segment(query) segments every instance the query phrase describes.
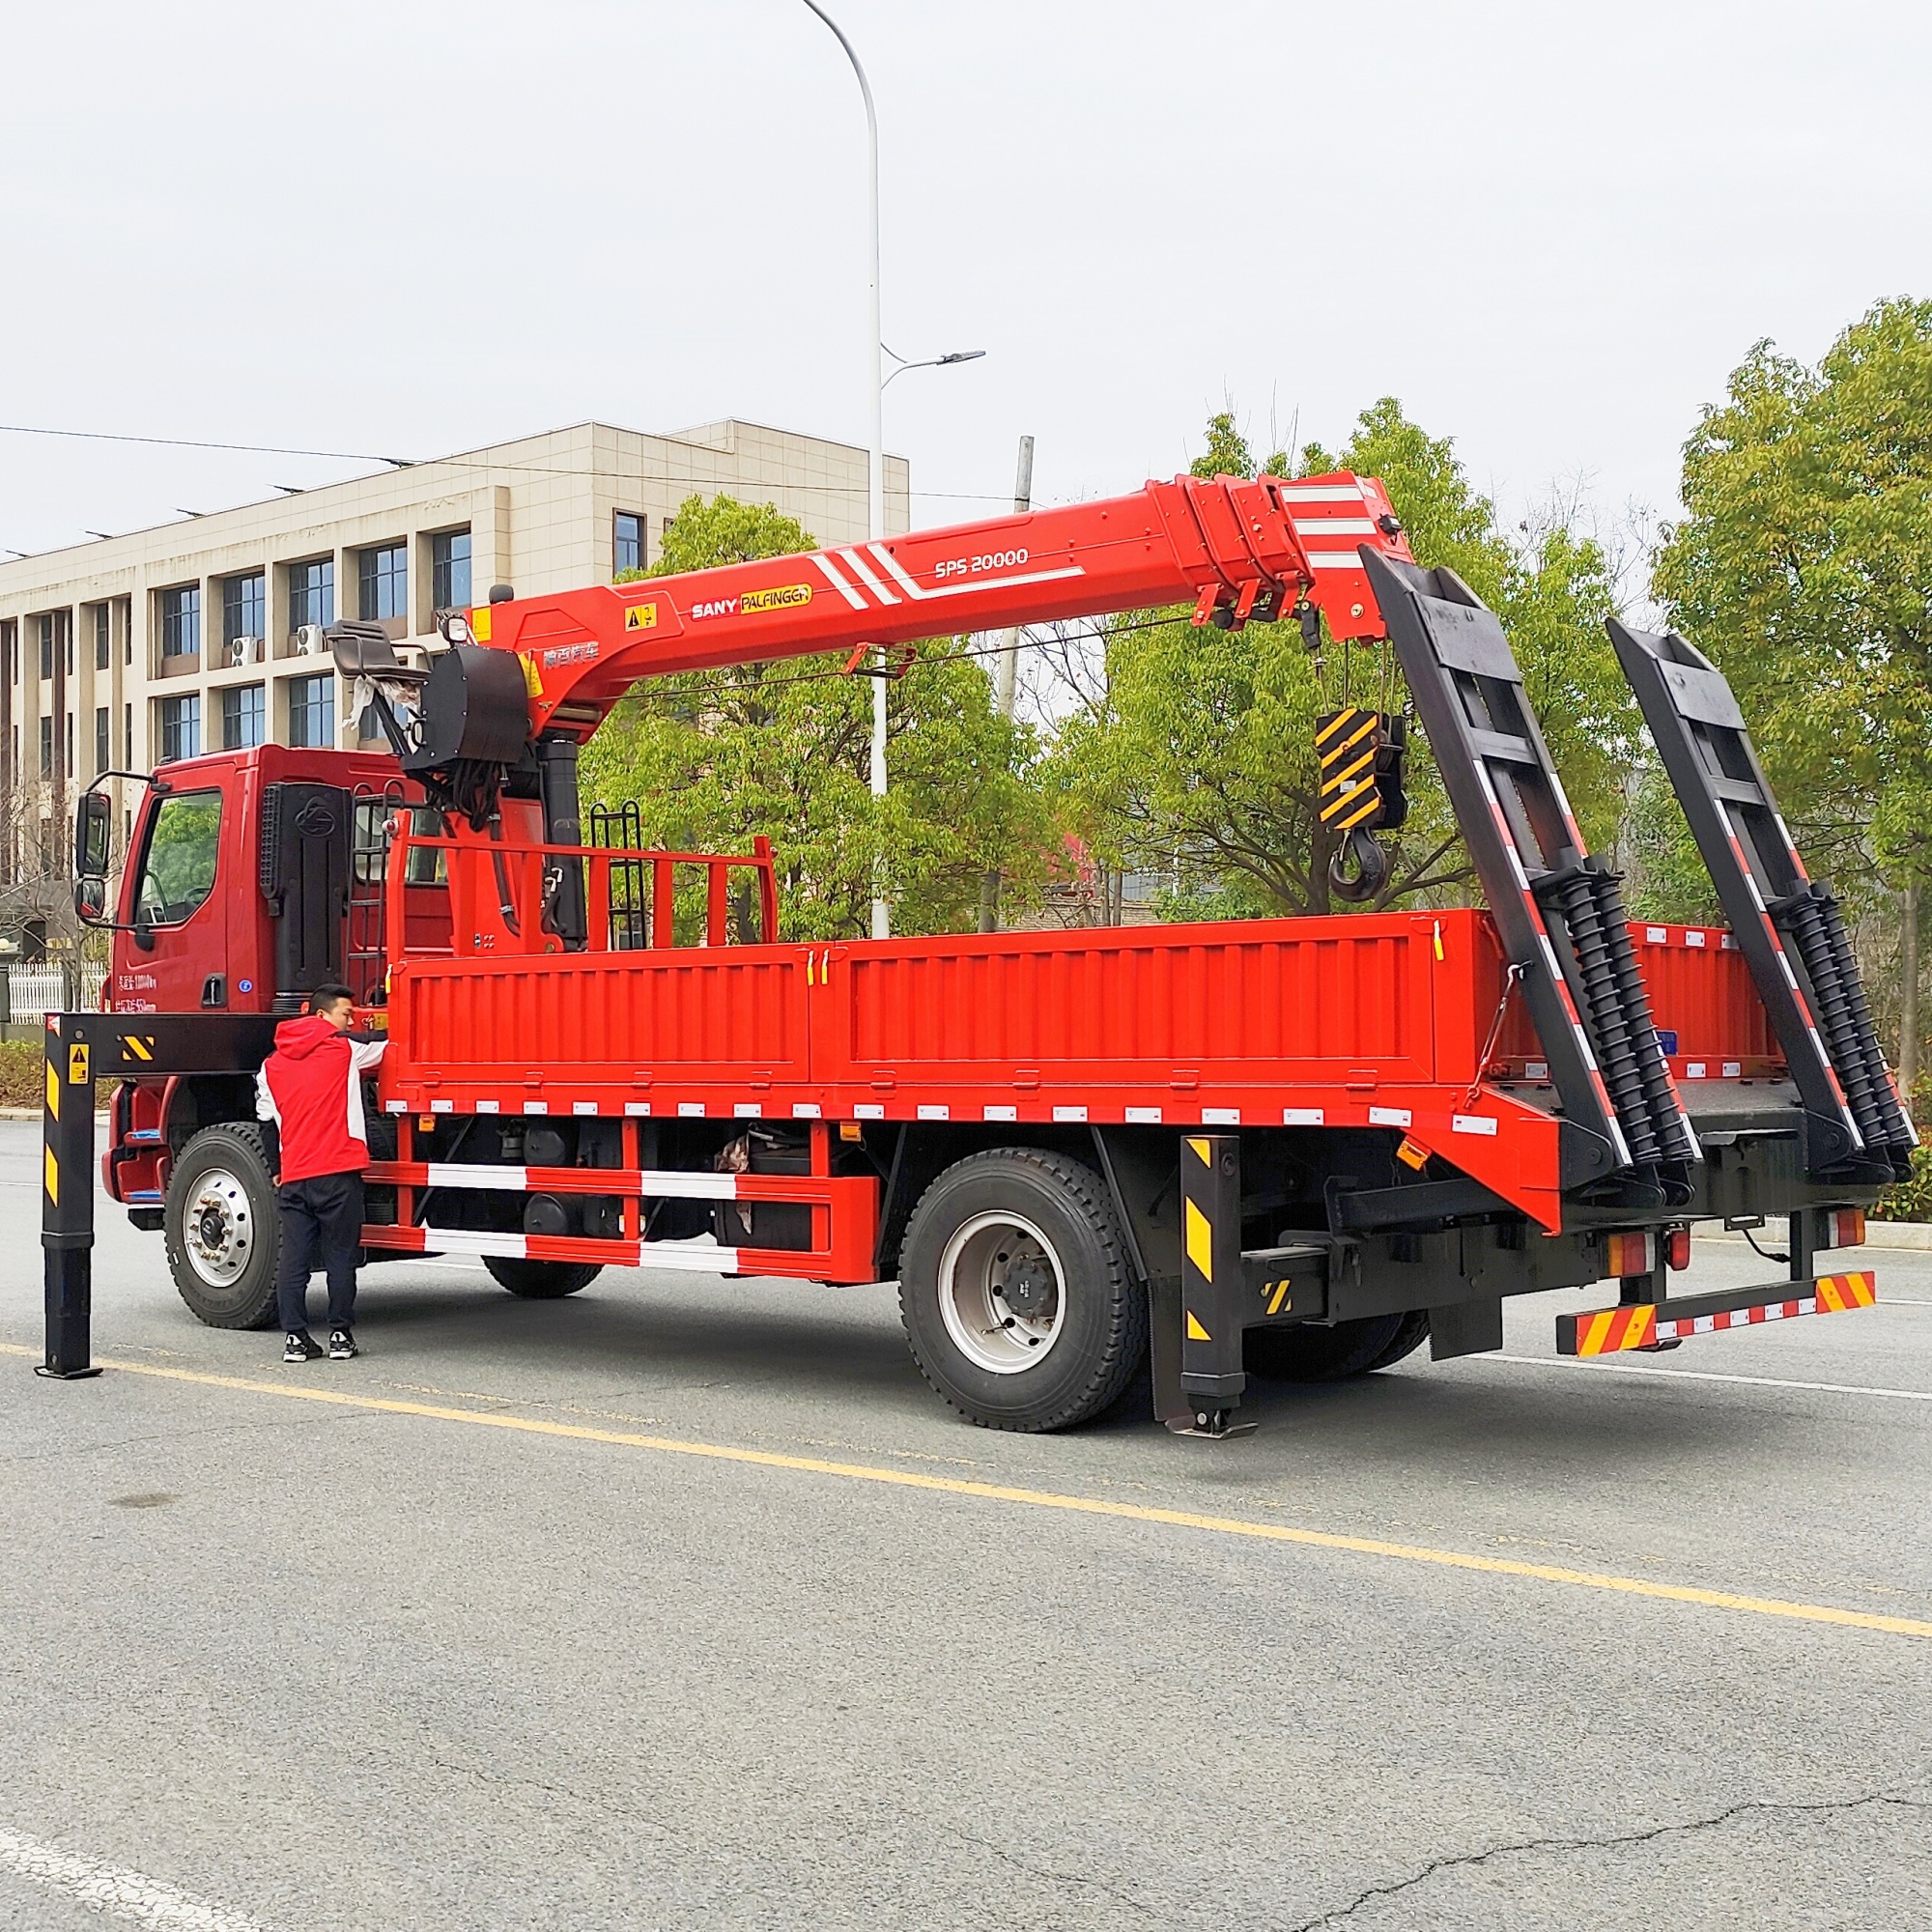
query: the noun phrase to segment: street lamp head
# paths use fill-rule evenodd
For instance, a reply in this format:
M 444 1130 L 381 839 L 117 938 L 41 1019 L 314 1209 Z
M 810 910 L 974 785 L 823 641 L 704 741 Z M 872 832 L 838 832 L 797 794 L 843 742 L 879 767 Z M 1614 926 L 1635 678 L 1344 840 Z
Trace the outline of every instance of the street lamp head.
M 977 349 L 969 351 L 952 352 L 942 355 L 936 361 L 940 367 L 982 358 L 986 354 L 985 350 Z

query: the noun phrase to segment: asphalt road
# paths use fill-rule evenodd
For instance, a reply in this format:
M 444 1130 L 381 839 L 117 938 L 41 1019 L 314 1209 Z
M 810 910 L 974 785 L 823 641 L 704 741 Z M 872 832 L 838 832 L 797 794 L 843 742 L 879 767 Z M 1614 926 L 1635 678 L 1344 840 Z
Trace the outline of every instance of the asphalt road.
M 1260 1392 L 1258 1434 L 1209 1445 L 1125 1417 L 1066 1437 L 1002 1436 L 961 1425 L 927 1392 L 905 1353 L 891 1292 L 611 1273 L 564 1303 L 520 1304 L 472 1268 L 394 1263 L 365 1271 L 360 1361 L 284 1370 L 277 1338 L 203 1330 L 174 1296 L 159 1243 L 105 1208 L 96 1264 L 97 1353 L 131 1367 L 67 1386 L 33 1378 L 27 1352 L 0 1353 L 0 1926 L 198 1928 L 818 1927 L 1159 1928 L 1910 1927 L 1932 1923 L 1932 1637 L 1779 1612 L 1776 1604 L 1932 1622 L 1932 1255 L 1879 1253 L 1880 1307 L 1691 1344 L 1639 1371 L 1551 1360 L 1552 1296 L 1511 1311 L 1505 1358 L 1406 1365 L 1350 1387 Z M 39 1353 L 38 1132 L 0 1124 L 0 1343 Z M 1747 1249 L 1700 1242 L 1698 1284 L 1766 1278 Z M 1568 1581 L 1433 1560 L 1443 1553 L 1563 1571 Z M 1764 1603 L 1745 1608 L 1658 1594 L 1670 1588 Z M 303 1388 L 394 1406 L 302 1401 Z

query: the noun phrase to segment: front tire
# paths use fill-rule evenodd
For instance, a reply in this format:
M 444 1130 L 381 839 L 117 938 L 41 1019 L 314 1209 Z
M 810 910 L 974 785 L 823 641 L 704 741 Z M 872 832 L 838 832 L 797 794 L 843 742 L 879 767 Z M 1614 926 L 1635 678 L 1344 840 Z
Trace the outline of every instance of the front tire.
M 583 1289 L 602 1272 L 601 1265 L 502 1257 L 484 1257 L 485 1268 L 499 1284 L 519 1298 L 543 1300 L 560 1298 Z
M 1108 1408 L 1133 1378 L 1148 1351 L 1146 1294 L 1133 1277 L 1122 1230 L 1103 1182 L 1092 1169 L 1064 1155 L 1029 1148 L 978 1152 L 945 1170 L 925 1190 L 910 1218 L 901 1253 L 900 1312 L 911 1351 L 927 1382 L 953 1407 L 979 1426 L 1032 1433 L 1069 1429 Z
M 190 1138 L 173 1168 L 164 1209 L 163 1231 L 169 1265 L 181 1297 L 200 1321 L 218 1329 L 262 1330 L 277 1321 L 276 1275 L 281 1234 L 272 1171 L 263 1131 L 253 1124 L 237 1122 L 207 1127 Z

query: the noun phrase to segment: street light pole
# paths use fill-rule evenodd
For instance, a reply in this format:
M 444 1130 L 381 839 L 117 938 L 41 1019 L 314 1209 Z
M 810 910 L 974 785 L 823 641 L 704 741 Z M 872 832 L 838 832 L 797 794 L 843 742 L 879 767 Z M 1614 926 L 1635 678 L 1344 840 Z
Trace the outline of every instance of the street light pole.
M 869 204 L 869 317 L 868 353 L 870 360 L 870 437 L 868 469 L 868 517 L 870 540 L 879 542 L 885 535 L 884 490 L 882 324 L 880 302 L 880 226 L 877 114 L 867 77 L 848 38 L 817 0 L 803 2 L 834 34 L 850 62 L 861 91 L 867 116 Z M 887 689 L 884 675 L 873 678 L 869 788 L 875 800 L 886 797 Z M 891 907 L 877 890 L 877 879 L 870 909 L 871 937 L 878 939 L 891 937 Z

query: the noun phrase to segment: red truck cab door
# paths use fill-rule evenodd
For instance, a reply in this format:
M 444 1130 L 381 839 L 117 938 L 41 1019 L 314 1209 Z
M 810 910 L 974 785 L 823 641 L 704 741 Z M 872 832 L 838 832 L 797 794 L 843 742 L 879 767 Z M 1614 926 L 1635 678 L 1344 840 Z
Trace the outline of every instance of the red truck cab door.
M 133 858 L 124 887 L 120 918 L 127 929 L 116 934 L 110 1001 L 117 1011 L 185 1011 L 202 1008 L 206 993 L 217 992 L 207 1004 L 226 1008 L 230 967 L 229 920 L 239 875 L 245 830 L 234 770 L 184 776 L 178 784 L 147 794 L 135 832 Z

